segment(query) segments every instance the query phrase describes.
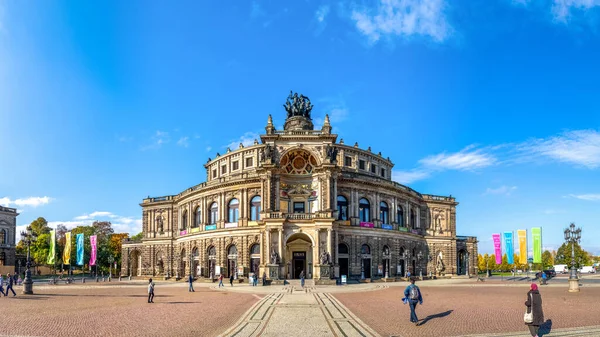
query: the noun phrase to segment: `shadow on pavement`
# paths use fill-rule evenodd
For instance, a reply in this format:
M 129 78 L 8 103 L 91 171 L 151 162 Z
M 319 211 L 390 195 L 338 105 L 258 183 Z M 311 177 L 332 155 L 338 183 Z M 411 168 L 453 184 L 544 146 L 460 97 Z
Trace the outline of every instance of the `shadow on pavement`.
M 550 333 L 552 329 L 552 321 L 553 320 L 549 319 L 541 325 L 539 330 L 538 332 L 538 336 L 540 336 L 540 337 Z
M 130 297 L 147 298 L 148 294 L 140 295 L 105 295 L 83 294 L 39 294 L 39 296 L 56 297 L 114 297 L 118 298 L 125 297 Z M 173 295 L 157 295 L 154 297 L 169 297 L 173 297 Z M 36 296 L 38 295 L 34 295 L 32 296 Z
M 432 319 L 445 317 L 449 315 L 453 312 L 453 310 L 449 310 L 444 312 L 432 315 L 430 315 L 423 319 L 419 324 L 419 325 L 423 325 L 427 323 L 428 321 Z

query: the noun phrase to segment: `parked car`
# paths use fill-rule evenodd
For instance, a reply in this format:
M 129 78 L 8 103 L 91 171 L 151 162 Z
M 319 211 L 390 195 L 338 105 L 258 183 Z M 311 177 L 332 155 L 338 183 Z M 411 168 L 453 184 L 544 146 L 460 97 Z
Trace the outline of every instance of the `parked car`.
M 593 266 L 583 266 L 585 267 L 581 267 L 579 270 L 580 273 L 595 273 L 596 271 Z
M 549 270 L 545 270 L 543 271 L 546 275 L 548 278 L 552 278 L 556 276 L 556 274 L 555 270 L 551 269 Z
M 566 264 L 563 264 L 559 265 L 554 265 L 553 270 L 558 273 L 564 274 L 568 273 L 568 266 Z

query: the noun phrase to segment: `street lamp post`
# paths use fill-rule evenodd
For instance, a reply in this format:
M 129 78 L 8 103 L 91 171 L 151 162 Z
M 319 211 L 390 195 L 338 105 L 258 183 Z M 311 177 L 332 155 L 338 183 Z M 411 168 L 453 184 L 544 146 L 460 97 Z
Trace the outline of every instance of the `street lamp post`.
M 31 276 L 31 272 L 30 267 L 31 269 L 30 245 L 37 240 L 37 235 L 33 231 L 31 226 L 28 226 L 26 230 L 21 232 L 21 236 L 27 245 L 27 257 L 26 268 L 25 279 L 23 283 L 23 294 L 33 294 L 33 282 Z
M 422 281 L 422 268 L 420 264 L 421 258 L 422 260 L 423 255 L 421 251 L 419 251 L 419 253 L 417 255 L 417 261 L 419 269 L 419 276 Z
M 114 260 L 114 258 L 111 254 L 108 259 L 109 263 L 109 278 L 108 276 L 109 283 L 111 281 L 112 277 L 112 264 Z
M 574 247 L 575 243 L 579 243 L 581 236 L 581 228 L 575 228 L 575 224 L 571 223 L 569 227 L 564 230 L 564 236 L 566 242 L 571 244 L 572 248 L 571 264 L 571 268 L 569 278 L 569 292 L 579 292 L 579 281 L 577 276 L 577 272 L 575 266 L 575 258 Z

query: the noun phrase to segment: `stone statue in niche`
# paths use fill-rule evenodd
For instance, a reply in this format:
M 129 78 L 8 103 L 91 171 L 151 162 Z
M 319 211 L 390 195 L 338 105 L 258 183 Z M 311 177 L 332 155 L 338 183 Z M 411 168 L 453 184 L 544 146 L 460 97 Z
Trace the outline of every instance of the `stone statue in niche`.
M 279 253 L 278 255 L 277 251 L 273 250 L 270 257 L 271 263 L 272 264 L 279 264 Z
M 445 267 L 443 261 L 443 256 L 441 251 L 438 255 L 437 263 L 436 268 L 437 272 L 440 273 L 443 271 L 444 271 Z
M 331 164 L 337 162 L 337 157 L 338 151 L 336 147 L 335 146 L 327 145 L 326 150 L 326 158 L 328 158 Z
M 323 250 L 320 256 L 320 264 L 323 265 L 329 265 L 330 263 L 330 258 L 329 253 L 324 250 Z
M 158 274 L 162 274 L 164 270 L 164 263 L 162 257 L 160 257 L 157 262 L 156 266 Z
M 156 218 L 156 223 L 158 232 L 162 233 L 163 231 L 163 223 L 162 216 L 160 216 Z
M 274 155 L 274 150 L 271 145 L 268 144 L 267 143 L 263 149 L 262 148 L 260 154 L 260 158 L 261 162 L 265 162 L 267 160 L 272 160 Z

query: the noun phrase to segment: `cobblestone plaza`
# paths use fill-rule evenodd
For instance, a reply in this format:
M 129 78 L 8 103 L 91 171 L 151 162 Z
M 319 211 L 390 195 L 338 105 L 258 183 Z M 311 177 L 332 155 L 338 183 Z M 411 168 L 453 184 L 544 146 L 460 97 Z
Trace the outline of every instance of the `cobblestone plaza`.
M 214 283 L 196 283 L 194 293 L 189 293 L 185 282 L 157 282 L 155 304 L 147 303 L 146 283 L 142 281 L 79 284 L 35 287 L 35 295 L 0 298 L 4 310 L 0 335 L 39 336 L 287 336 L 307 335 L 320 336 L 528 336 L 527 327 L 522 323 L 524 304 L 529 284 L 504 282 L 480 283 L 471 280 L 436 280 L 419 282 L 425 302 L 417 308 L 421 326 L 408 323 L 409 308 L 400 301 L 406 282 L 360 284 L 345 286 L 315 286 L 311 280 L 303 290 L 297 283 L 280 286 L 254 287 L 243 283 L 219 289 Z M 544 336 L 600 336 L 600 309 L 597 305 L 600 289 L 597 285 L 584 286 L 580 293 L 569 293 L 564 284 L 552 284 L 541 288 L 545 318 Z

